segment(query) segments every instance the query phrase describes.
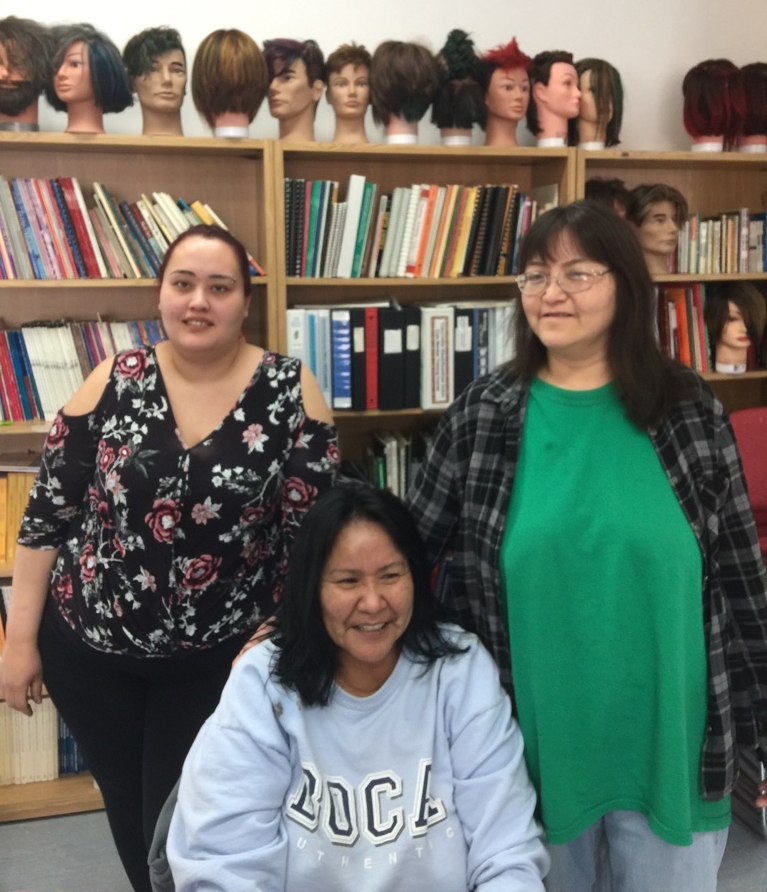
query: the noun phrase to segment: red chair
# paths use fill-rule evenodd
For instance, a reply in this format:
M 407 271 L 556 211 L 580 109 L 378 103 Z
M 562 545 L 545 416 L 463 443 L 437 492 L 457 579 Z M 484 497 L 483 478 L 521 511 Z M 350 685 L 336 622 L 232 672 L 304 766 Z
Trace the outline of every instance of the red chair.
M 737 410 L 731 413 L 730 417 L 741 456 L 758 533 L 762 554 L 767 560 L 767 406 Z

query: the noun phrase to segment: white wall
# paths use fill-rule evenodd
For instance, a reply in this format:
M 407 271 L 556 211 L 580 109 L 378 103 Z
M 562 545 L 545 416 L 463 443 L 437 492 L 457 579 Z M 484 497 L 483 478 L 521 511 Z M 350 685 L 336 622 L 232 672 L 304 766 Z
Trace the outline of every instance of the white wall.
M 146 27 L 168 24 L 180 30 L 190 66 L 200 39 L 217 28 L 241 28 L 260 44 L 270 38 L 316 39 L 326 55 L 342 43 L 355 39 L 372 51 L 383 39 L 420 40 L 437 52 L 450 29 L 458 27 L 470 32 L 480 52 L 517 36 L 522 50 L 531 56 L 544 49 L 568 49 L 577 58 L 592 56 L 606 59 L 619 69 L 624 83 L 625 99 L 622 147 L 629 149 L 688 149 L 689 140 L 681 124 L 681 83 L 685 72 L 699 60 L 726 56 L 738 65 L 767 59 L 767 0 L 581 0 L 577 3 L 560 0 L 531 0 L 523 5 L 515 0 L 445 0 L 430 3 L 416 0 L 346 0 L 334 3 L 277 0 L 276 5 L 238 0 L 134 0 L 128 3 L 105 0 L 72 0 L 63 19 L 61 0 L 36 0 L 35 6 L 10 8 L 6 13 L 30 16 L 42 22 L 88 21 L 107 33 L 121 49 L 129 37 Z M 106 132 L 132 134 L 142 130 L 138 105 L 118 115 L 105 116 Z M 249 131 L 252 138 L 275 138 L 278 130 L 265 101 Z M 182 113 L 186 135 L 208 136 L 207 126 L 197 114 L 188 93 Z M 41 130 L 63 131 L 66 118 L 41 100 Z M 327 140 L 333 135 L 333 116 L 323 99 L 317 114 L 316 139 Z M 438 134 L 427 119 L 420 124 L 420 142 L 438 143 Z M 382 142 L 381 132 L 370 123 L 369 137 Z M 521 122 L 519 135 L 522 142 L 532 142 Z M 477 130 L 474 141 L 481 145 L 484 135 Z

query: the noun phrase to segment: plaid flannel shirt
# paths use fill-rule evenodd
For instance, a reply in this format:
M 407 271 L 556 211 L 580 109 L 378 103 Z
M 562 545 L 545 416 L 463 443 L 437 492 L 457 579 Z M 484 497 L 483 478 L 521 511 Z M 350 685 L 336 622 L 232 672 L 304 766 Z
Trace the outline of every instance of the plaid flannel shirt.
M 708 718 L 700 768 L 704 798 L 719 799 L 731 791 L 736 777 L 738 745 L 757 749 L 767 762 L 767 579 L 733 433 L 724 409 L 702 379 L 690 372 L 697 381 L 698 398 L 675 405 L 660 425 L 647 431 L 700 546 L 703 564 L 702 600 L 708 663 Z M 441 417 L 430 449 L 407 497 L 433 561 L 453 553 L 445 602 L 450 619 L 477 633 L 496 659 L 504 684 L 513 696 L 510 649 L 500 577 L 499 553 L 517 463 L 529 387 L 505 371 L 497 371 L 473 382 Z

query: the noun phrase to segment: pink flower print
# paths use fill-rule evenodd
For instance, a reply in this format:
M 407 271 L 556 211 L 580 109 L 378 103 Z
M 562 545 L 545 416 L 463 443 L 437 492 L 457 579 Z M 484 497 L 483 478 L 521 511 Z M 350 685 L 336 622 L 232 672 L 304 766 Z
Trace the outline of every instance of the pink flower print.
M 125 351 L 116 358 L 116 372 L 123 377 L 139 380 L 143 378 L 147 365 L 147 358 L 145 352 L 139 349 Z
M 45 445 L 47 449 L 52 449 L 60 447 L 63 443 L 69 431 L 60 414 L 57 414 L 48 433 Z
M 254 451 L 263 452 L 264 443 L 269 440 L 269 436 L 263 433 L 263 426 L 260 424 L 251 424 L 242 434 L 243 442 L 247 444 L 249 453 Z
M 139 574 L 134 577 L 134 581 L 140 584 L 142 590 L 149 590 L 153 592 L 156 591 L 157 586 L 156 579 L 149 571 L 142 567 Z
M 210 497 L 207 497 L 204 503 L 198 503 L 194 505 L 191 511 L 191 518 L 198 524 L 206 524 L 208 520 L 219 519 L 218 511 L 222 505 L 212 503 Z
M 105 474 L 114 462 L 115 458 L 115 454 L 112 448 L 107 446 L 104 440 L 99 441 L 99 447 L 98 462 L 100 470 Z
M 145 521 L 150 528 L 155 539 L 167 544 L 173 540 L 175 529 L 181 519 L 181 514 L 176 502 L 169 499 L 155 499 L 152 509 L 145 517 Z
M 92 545 L 89 543 L 84 548 L 80 556 L 79 561 L 81 569 L 81 575 L 85 583 L 94 581 L 96 577 L 96 572 L 98 561 Z
M 289 505 L 296 510 L 306 510 L 315 500 L 317 496 L 317 488 L 298 477 L 291 477 L 286 480 L 284 486 L 284 498 Z

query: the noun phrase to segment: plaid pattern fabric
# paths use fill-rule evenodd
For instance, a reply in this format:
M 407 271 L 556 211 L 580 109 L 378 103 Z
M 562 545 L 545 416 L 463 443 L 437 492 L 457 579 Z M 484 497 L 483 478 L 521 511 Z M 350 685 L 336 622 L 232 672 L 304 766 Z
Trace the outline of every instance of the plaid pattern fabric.
M 767 580 L 732 429 L 723 408 L 703 380 L 690 371 L 697 383 L 698 399 L 678 404 L 659 425 L 648 432 L 671 484 L 700 545 L 704 567 L 703 610 L 708 658 L 708 719 L 701 765 L 702 790 L 706 799 L 718 799 L 730 792 L 735 781 L 737 745 L 759 748 L 762 758 L 767 758 Z M 431 447 L 407 497 L 433 561 L 452 555 L 445 604 L 449 619 L 476 633 L 496 658 L 504 685 L 512 692 L 510 647 L 501 592 L 499 552 L 517 462 L 529 387 L 504 371 L 497 371 L 472 383 L 441 417 Z

